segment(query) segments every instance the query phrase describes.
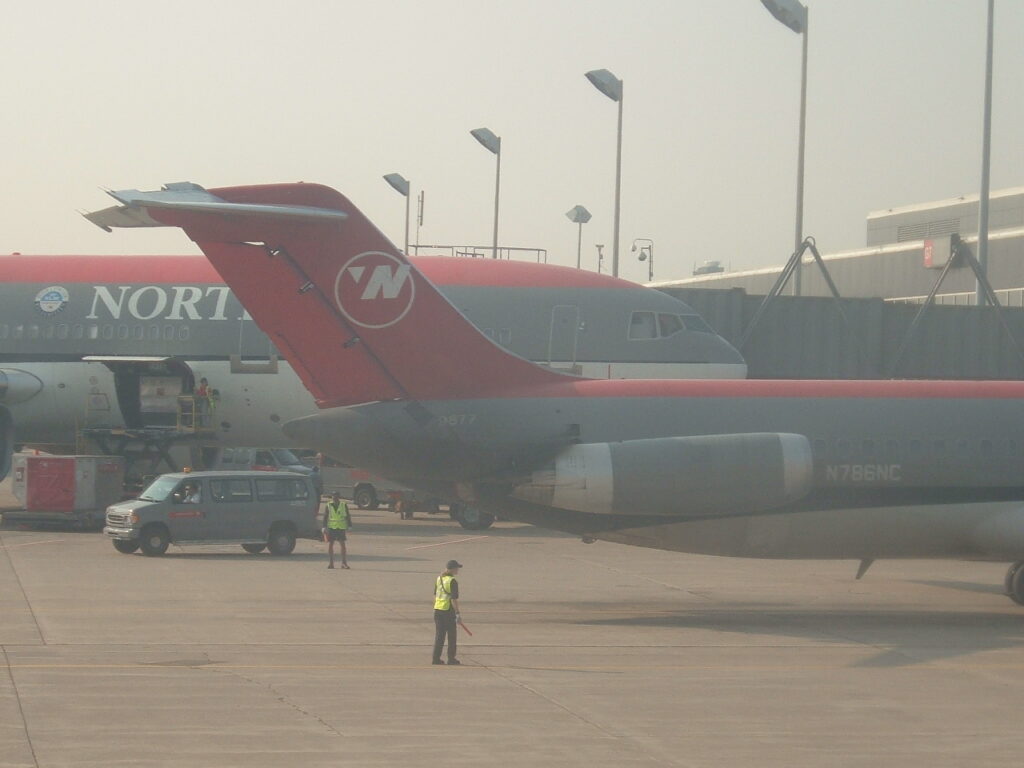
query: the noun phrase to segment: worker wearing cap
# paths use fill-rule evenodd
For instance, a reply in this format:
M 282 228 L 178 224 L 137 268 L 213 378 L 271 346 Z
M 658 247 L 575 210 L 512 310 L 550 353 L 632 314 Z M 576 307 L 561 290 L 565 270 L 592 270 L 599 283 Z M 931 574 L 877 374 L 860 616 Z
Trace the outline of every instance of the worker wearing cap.
M 435 584 L 434 618 L 435 624 L 435 638 L 432 664 L 441 665 L 445 663 L 441 658 L 442 649 L 447 635 L 448 647 L 447 651 L 448 665 L 457 665 L 461 663 L 456 659 L 457 641 L 456 631 L 457 625 L 461 620 L 458 603 L 459 593 L 456 577 L 462 565 L 456 560 L 448 560 L 445 571 L 437 577 Z

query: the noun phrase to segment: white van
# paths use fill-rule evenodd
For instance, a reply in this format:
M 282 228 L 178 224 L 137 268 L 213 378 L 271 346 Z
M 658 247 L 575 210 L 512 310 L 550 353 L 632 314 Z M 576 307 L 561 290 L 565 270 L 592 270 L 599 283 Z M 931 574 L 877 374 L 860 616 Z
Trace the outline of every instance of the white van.
M 105 532 L 119 553 L 130 554 L 140 549 L 147 556 L 163 555 L 171 543 L 182 545 L 205 544 L 240 544 L 248 553 L 257 554 L 265 548 L 275 555 L 287 555 L 293 551 L 297 538 L 320 539 L 319 496 L 310 476 L 296 473 L 236 472 L 167 473 L 157 478 L 135 499 L 107 507 Z

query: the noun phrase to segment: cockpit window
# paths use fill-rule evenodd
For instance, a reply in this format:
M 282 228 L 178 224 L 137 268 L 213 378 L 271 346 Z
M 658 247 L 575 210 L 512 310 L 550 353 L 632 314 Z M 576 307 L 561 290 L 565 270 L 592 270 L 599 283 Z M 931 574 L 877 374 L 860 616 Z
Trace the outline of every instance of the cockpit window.
M 656 339 L 658 336 L 656 317 L 653 312 L 633 312 L 631 316 L 628 339 L 633 340 L 647 340 Z
M 688 331 L 713 334 L 714 332 L 711 327 L 707 325 L 703 319 L 695 314 L 693 315 L 684 315 L 680 316 L 683 323 Z
M 658 314 L 661 338 L 667 338 L 683 330 L 684 326 L 681 316 L 668 314 Z

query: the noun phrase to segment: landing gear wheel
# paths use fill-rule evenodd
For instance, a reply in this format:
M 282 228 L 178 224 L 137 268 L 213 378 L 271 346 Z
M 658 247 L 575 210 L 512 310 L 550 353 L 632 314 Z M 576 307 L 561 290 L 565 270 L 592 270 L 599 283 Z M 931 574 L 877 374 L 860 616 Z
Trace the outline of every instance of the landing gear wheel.
M 488 528 L 493 524 L 495 517 L 489 513 L 484 512 L 474 507 L 468 506 L 462 506 L 457 514 L 458 521 L 462 527 L 468 530 L 483 530 Z
M 1012 565 L 1007 574 L 1008 594 L 1011 599 L 1018 604 L 1024 605 L 1024 563 L 1019 562 Z
M 378 508 L 379 504 L 375 491 L 372 487 L 364 487 L 356 490 L 354 497 L 354 501 L 359 508 L 364 509 L 369 509 L 374 510 Z
M 1004 580 L 1005 594 L 1009 596 L 1012 594 L 1012 589 L 1013 579 L 1017 571 L 1024 565 L 1024 561 L 1017 561 L 1009 566 Z
M 258 554 L 264 550 L 267 545 L 262 543 L 250 543 L 248 544 L 243 544 L 241 545 L 245 551 L 251 554 Z
M 294 550 L 296 542 L 296 537 L 294 531 L 289 528 L 283 527 L 277 527 L 271 530 L 267 546 L 271 554 L 276 555 L 288 555 Z
M 113 539 L 113 547 L 119 552 L 123 554 L 131 554 L 137 551 L 140 547 L 140 540 L 125 540 Z
M 139 544 L 143 554 L 150 557 L 163 555 L 168 548 L 170 542 L 168 530 L 161 525 L 154 525 L 143 530 L 141 535 Z

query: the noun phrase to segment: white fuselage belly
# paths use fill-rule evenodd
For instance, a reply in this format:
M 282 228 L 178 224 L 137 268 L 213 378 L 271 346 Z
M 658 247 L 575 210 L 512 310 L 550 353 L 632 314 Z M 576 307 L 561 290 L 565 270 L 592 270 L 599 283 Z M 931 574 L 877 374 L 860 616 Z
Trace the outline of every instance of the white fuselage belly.
M 594 538 L 639 546 L 698 554 L 758 558 L 813 559 L 950 558 L 1002 561 L 1017 559 L 1024 550 L 1024 501 L 864 508 L 733 517 L 674 523 L 595 534 Z

